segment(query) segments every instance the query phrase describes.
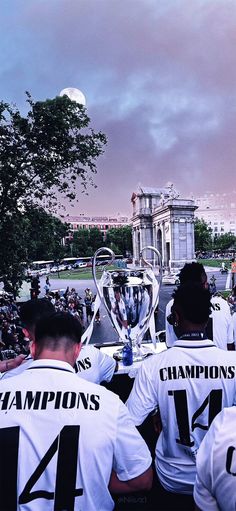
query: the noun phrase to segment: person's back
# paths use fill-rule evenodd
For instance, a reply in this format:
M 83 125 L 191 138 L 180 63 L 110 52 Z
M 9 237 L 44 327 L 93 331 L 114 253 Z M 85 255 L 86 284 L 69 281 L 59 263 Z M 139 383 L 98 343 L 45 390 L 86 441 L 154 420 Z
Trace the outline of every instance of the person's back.
M 0 510 L 14 509 L 36 511 L 70 510 L 109 511 L 113 509 L 114 504 L 108 488 L 112 470 L 119 476 L 121 486 L 136 480 L 146 488 L 150 487 L 151 479 L 150 465 L 151 458 L 147 448 L 134 426 L 125 406 L 116 395 L 97 385 L 77 378 L 72 367 L 78 355 L 81 328 L 77 320 L 68 314 L 57 313 L 37 323 L 32 349 L 35 359 L 29 368 L 14 378 L 2 382 L 1 387 L 0 416 L 0 447 L 1 451 Z M 72 333 L 67 333 L 70 327 Z
M 127 404 L 136 425 L 140 425 L 146 417 L 147 412 L 151 413 L 158 403 L 163 428 L 158 440 L 156 448 L 156 467 L 159 478 L 166 490 L 181 493 L 192 493 L 196 473 L 195 464 L 196 453 L 213 417 L 224 407 L 236 404 L 236 354 L 222 351 L 207 340 L 188 341 L 177 340 L 174 347 L 155 356 L 150 358 L 142 364 L 137 392 L 142 396 L 142 403 L 138 404 L 136 400 L 130 397 Z M 143 397 L 142 391 L 147 385 L 148 379 L 150 392 L 146 400 Z
M 236 406 L 230 408 L 226 408 L 216 416 L 199 449 L 197 457 L 197 475 L 194 488 L 194 498 L 197 506 L 195 510 L 208 511 L 231 511 L 236 509 L 235 453 L 236 445 L 236 431 L 235 427 L 236 417 Z
M 103 381 L 110 381 L 116 368 L 116 361 L 111 357 L 103 353 L 92 345 L 83 345 L 81 349 L 75 365 L 75 368 L 77 375 L 91 382 L 100 384 Z M 45 298 L 35 300 L 30 300 L 22 305 L 20 309 L 20 316 L 23 326 L 23 330 L 27 338 L 32 341 L 34 340 L 35 327 L 38 320 L 55 312 L 54 306 Z M 1 379 L 7 379 L 19 374 L 30 367 L 33 358 L 29 355 L 27 359 L 17 368 L 4 373 Z
M 140 425 L 153 409 L 159 408 L 163 428 L 157 442 L 156 451 L 156 468 L 159 479 L 163 487 L 170 492 L 192 494 L 196 471 L 195 461 L 198 448 L 215 415 L 224 407 L 236 404 L 236 354 L 219 349 L 204 335 L 204 326 L 207 321 L 210 310 L 210 293 L 199 286 L 190 284 L 180 287 L 175 293 L 171 319 L 178 339 L 172 348 L 143 362 L 135 381 L 134 386 L 128 399 L 127 405 L 136 425 Z
M 125 425 L 129 420 L 117 396 L 104 388 L 76 377 L 67 364 L 55 361 L 38 361 L 20 375 L 1 383 L 1 396 L 0 413 L 1 425 L 0 434 L 1 464 L 3 470 L 7 470 L 9 453 L 13 467 L 19 458 L 18 474 L 20 501 L 19 511 L 25 509 L 23 505 L 30 501 L 30 510 L 53 510 L 53 495 L 55 491 L 56 509 L 74 509 L 74 505 L 69 507 L 70 502 L 75 502 L 75 509 L 100 510 L 112 509 L 112 499 L 108 490 L 108 486 L 111 473 L 113 453 L 118 449 L 116 442 L 120 442 L 116 430 L 120 428 L 119 435 L 125 435 L 128 442 L 129 436 Z M 7 502 L 10 495 L 3 501 L 3 489 L 1 486 L 1 498 L 0 509 L 5 511 L 9 507 L 3 507 L 3 502 Z M 14 483 L 9 472 L 8 486 Z M 143 472 L 148 468 L 144 459 Z M 127 475 L 120 470 L 121 479 Z M 57 476 L 57 486 L 55 490 L 54 483 Z M 44 497 L 40 497 L 40 490 L 44 492 Z M 19 451 L 16 449 L 19 441 Z M 33 476 L 37 469 L 37 475 Z
M 233 323 L 228 304 L 222 297 L 217 295 L 211 297 L 212 308 L 207 327 L 208 338 L 214 341 L 215 345 L 225 350 L 234 350 Z M 203 288 L 207 288 L 208 285 L 207 280 L 207 276 L 201 263 L 193 263 L 186 263 L 182 269 L 179 276 L 180 280 L 180 285 L 186 284 L 187 282 L 191 282 L 201 284 Z M 168 348 L 172 347 L 177 338 L 174 332 L 172 324 L 170 325 L 167 319 L 171 311 L 171 308 L 173 304 L 173 300 L 171 300 L 167 303 L 166 310 L 165 320 L 166 340 L 166 344 Z

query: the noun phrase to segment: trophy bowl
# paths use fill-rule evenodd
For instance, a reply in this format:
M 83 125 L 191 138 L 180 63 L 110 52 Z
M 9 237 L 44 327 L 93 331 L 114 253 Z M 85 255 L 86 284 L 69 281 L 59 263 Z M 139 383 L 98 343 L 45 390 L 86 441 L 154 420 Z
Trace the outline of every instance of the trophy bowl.
M 161 267 L 158 276 L 153 273 L 152 265 L 143 259 L 143 261 L 148 267 L 114 269 L 109 270 L 105 268 L 99 285 L 96 278 L 96 259 L 98 254 L 102 251 L 108 251 L 111 257 L 111 262 L 115 260 L 115 255 L 110 249 L 103 247 L 95 252 L 93 263 L 93 276 L 98 293 L 105 306 L 111 321 L 118 335 L 120 341 L 125 344 L 129 343 L 133 346 L 134 358 L 142 358 L 145 354 L 141 348 L 141 341 L 146 331 L 149 327 L 150 319 L 154 317 L 154 312 L 158 302 L 161 282 Z M 153 250 L 157 253 L 160 262 L 160 253 L 153 247 L 145 247 L 143 250 L 148 249 Z

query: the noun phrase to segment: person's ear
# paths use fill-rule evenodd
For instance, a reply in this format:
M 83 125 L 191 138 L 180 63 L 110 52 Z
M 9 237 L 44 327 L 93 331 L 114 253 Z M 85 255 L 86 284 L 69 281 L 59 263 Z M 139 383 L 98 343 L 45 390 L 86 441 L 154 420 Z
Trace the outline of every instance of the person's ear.
M 173 313 L 173 323 L 175 327 L 178 327 L 179 325 L 180 315 L 179 317 L 178 311 L 175 310 Z
M 35 358 L 36 352 L 36 345 L 34 341 L 31 341 L 30 344 L 30 352 L 33 359 Z
M 77 344 L 75 344 L 74 351 L 75 359 L 76 361 L 78 357 L 81 350 L 82 344 L 81 346 L 81 342 Z
M 24 335 L 27 339 L 30 339 L 30 333 L 29 332 L 26 328 L 22 328 L 22 331 Z

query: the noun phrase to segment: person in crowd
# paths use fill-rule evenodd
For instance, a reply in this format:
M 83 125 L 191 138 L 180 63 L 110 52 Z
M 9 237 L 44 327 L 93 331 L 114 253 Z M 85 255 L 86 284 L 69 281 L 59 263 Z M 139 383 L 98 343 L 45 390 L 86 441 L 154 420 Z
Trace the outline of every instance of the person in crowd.
M 224 298 L 217 294 L 211 297 L 211 314 L 207 326 L 207 334 L 210 339 L 212 339 L 217 346 L 225 350 L 235 350 L 235 347 L 233 333 L 233 322 L 228 303 Z M 203 288 L 208 288 L 207 275 L 202 264 L 200 263 L 193 262 L 191 263 L 186 263 L 181 270 L 179 275 L 180 285 L 190 282 L 195 282 L 201 284 Z M 168 348 L 172 346 L 177 339 L 172 325 L 170 325 L 167 319 L 170 313 L 173 304 L 173 300 L 170 300 L 166 307 L 166 344 Z
M 230 305 L 231 311 L 232 313 L 236 313 L 236 284 L 233 288 L 231 293 L 228 298 L 228 302 Z
M 189 283 L 180 286 L 174 293 L 171 313 L 168 319 L 173 326 L 177 339 L 172 348 L 164 351 L 156 356 L 151 357 L 143 362 L 135 379 L 134 385 L 126 404 L 136 425 L 140 426 L 149 414 L 158 408 L 163 428 L 157 441 L 155 463 L 158 481 L 155 487 L 157 492 L 156 499 L 161 487 L 167 509 L 193 509 L 192 493 L 196 474 L 196 454 L 203 438 L 215 415 L 220 412 L 223 407 L 236 404 L 236 353 L 222 350 L 206 337 L 205 330 L 211 310 L 210 292 L 199 284 Z
M 103 353 L 97 348 L 92 345 L 82 345 L 78 358 L 75 364 L 75 371 L 77 375 L 91 382 L 99 384 L 104 381 L 109 382 L 117 369 L 117 362 L 111 357 Z M 47 298 L 44 298 L 36 300 L 30 300 L 24 303 L 20 308 L 20 316 L 23 327 L 23 331 L 26 338 L 31 342 L 35 340 L 35 330 L 37 321 L 42 318 L 54 312 L 55 308 Z M 6 373 L 2 378 L 9 378 L 18 374 L 31 366 L 33 359 L 31 355 L 29 355 L 22 365 L 14 370 Z
M 16 368 L 20 366 L 25 359 L 26 355 L 24 354 L 19 354 L 19 355 L 13 358 L 8 359 L 0 361 L 0 373 L 3 374 Z
M 197 456 L 197 474 L 194 489 L 194 498 L 196 505 L 195 509 L 200 511 L 216 511 L 220 510 L 225 511 L 231 511 L 236 509 L 236 482 L 235 478 L 236 474 L 235 465 L 236 435 L 235 423 L 236 421 L 236 407 L 229 407 L 222 410 L 214 419 L 200 446 Z
M 215 274 L 213 274 L 210 279 L 209 284 L 209 288 L 212 296 L 213 295 L 216 293 L 217 290 L 216 287 L 216 279 L 214 275 Z
M 48 277 L 47 275 L 45 284 L 44 287 L 46 296 L 47 295 L 48 295 L 50 290 L 51 284 L 49 279 L 49 275 Z
M 232 318 L 233 325 L 234 339 L 235 347 L 236 345 L 236 286 L 234 286 L 231 293 L 228 298 L 228 302 L 230 307 Z
M 92 291 L 88 288 L 86 288 L 85 291 L 85 296 L 84 300 L 86 311 L 86 318 L 87 322 L 90 322 L 93 316 L 92 308 L 92 304 L 93 296 Z
M 24 342 L 20 335 L 21 331 L 18 324 L 19 317 L 18 314 L 18 308 L 11 297 L 3 298 L 3 296 L 0 300 L 0 370 L 0 378 L 3 373 L 19 366 L 24 361 L 26 353 Z
M 94 322 L 96 323 L 100 323 L 100 312 L 99 308 L 95 311 L 95 304 L 96 296 L 98 295 L 94 295 L 92 300 L 92 304 L 91 306 L 93 315 L 94 317 L 94 312 L 95 314 Z
M 101 386 L 76 378 L 73 368 L 79 354 L 82 329 L 79 321 L 69 313 L 55 312 L 38 320 L 35 330 L 35 336 L 31 347 L 34 359 L 30 368 L 6 382 L 1 381 L 0 424 L 1 475 L 0 482 L 0 510 L 14 509 L 26 505 L 32 509 L 48 511 L 56 510 L 71 510 L 108 511 L 115 508 L 111 493 L 124 493 L 150 489 L 152 484 L 151 456 L 144 441 L 136 429 L 125 406 L 116 395 Z

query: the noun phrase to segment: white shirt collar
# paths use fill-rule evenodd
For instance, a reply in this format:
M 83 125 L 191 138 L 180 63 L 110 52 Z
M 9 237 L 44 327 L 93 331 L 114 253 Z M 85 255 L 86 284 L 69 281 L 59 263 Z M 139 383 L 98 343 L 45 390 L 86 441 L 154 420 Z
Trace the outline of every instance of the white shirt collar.
M 72 366 L 68 363 L 64 361 L 52 359 L 36 359 L 38 360 L 33 360 L 33 361 L 29 369 L 42 367 L 49 368 L 62 369 L 72 372 L 70 373 L 74 373 L 75 372 Z

